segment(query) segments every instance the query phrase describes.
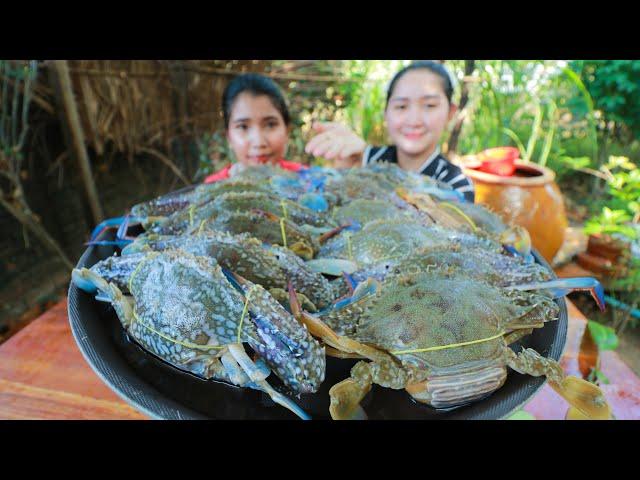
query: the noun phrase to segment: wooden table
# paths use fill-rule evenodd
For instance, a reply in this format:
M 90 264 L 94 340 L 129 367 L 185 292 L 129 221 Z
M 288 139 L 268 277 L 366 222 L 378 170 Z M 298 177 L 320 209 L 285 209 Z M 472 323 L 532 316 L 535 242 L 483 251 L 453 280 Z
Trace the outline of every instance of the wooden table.
M 145 419 L 149 418 L 127 404 L 102 382 L 85 361 L 72 336 L 67 316 L 67 304 L 65 299 L 39 317 L 0 346 L 0 419 Z M 601 359 L 601 369 L 612 383 L 602 387 L 617 419 L 640 419 L 640 380 L 624 363 L 615 352 L 603 352 Z M 568 374 L 579 374 L 578 355 L 581 337 L 586 325 L 586 319 L 569 301 L 569 323 L 567 344 L 561 363 Z M 563 419 L 568 408 L 567 403 L 546 384 L 526 406 L 525 410 L 539 419 Z

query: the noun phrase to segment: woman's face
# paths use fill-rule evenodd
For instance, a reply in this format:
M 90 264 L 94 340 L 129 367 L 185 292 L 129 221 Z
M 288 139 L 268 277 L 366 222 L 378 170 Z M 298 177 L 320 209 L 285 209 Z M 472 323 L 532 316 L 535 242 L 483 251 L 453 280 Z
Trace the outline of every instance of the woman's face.
M 227 139 L 239 163 L 247 166 L 251 166 L 268 163 L 275 163 L 284 156 L 288 140 L 288 129 L 281 114 L 266 95 L 254 95 L 245 91 L 235 99 L 231 111 L 227 133 Z
M 385 119 L 389 136 L 400 152 L 410 156 L 418 156 L 432 153 L 438 144 L 443 131 L 455 112 L 455 106 L 450 105 L 444 92 L 443 81 L 440 76 L 424 69 L 408 71 L 396 82 L 385 113 Z

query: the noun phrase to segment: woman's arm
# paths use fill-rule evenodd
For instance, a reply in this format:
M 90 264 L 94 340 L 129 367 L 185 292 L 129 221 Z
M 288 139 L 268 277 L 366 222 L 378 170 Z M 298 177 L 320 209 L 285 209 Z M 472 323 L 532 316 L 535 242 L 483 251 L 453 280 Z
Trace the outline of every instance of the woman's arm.
M 317 157 L 321 156 L 334 161 L 334 168 L 348 168 L 361 165 L 363 153 L 366 147 L 366 143 L 346 125 L 335 122 L 315 122 L 312 129 L 317 133 L 307 144 L 305 148 L 305 152 Z

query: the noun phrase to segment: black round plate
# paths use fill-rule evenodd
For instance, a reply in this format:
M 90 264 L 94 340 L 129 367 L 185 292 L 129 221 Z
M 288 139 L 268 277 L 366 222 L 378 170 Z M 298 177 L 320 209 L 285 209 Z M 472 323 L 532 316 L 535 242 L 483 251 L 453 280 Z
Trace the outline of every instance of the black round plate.
M 145 351 L 130 339 L 120 324 L 113 307 L 97 300 L 71 283 L 68 295 L 68 313 L 73 335 L 84 357 L 99 377 L 125 401 L 151 417 L 162 419 L 293 419 L 298 418 L 288 410 L 276 404 L 264 393 L 249 389 L 243 389 L 220 382 L 204 380 L 176 368 Z M 495 419 L 504 418 L 527 402 L 543 385 L 545 377 L 531 377 L 510 370 L 506 382 L 501 388 L 484 399 L 449 411 L 436 410 L 426 405 L 415 402 L 404 390 L 392 390 L 375 386 L 361 403 L 370 419 Z M 319 391 L 293 398 L 313 419 L 328 419 L 329 396 L 328 391 L 331 386 L 347 377 L 356 360 L 342 360 L 328 357 L 326 377 Z M 544 356 L 559 360 L 565 346 L 567 330 L 567 314 L 566 303 L 564 299 L 559 301 L 560 313 L 558 321 L 550 322 L 515 345 L 516 351 L 522 346 L 532 348 Z M 114 246 L 91 246 L 84 252 L 76 267 L 89 267 L 114 253 Z M 286 393 L 278 379 L 272 374 L 267 380 L 277 389 Z M 535 251 L 535 260 L 550 269 L 549 264 Z M 113 233 L 105 232 L 99 239 L 112 239 Z

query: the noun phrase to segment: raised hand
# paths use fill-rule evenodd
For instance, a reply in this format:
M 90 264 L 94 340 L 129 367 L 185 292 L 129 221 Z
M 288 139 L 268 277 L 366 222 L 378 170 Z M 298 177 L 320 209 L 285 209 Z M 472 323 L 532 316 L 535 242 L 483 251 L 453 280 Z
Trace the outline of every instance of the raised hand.
M 366 147 L 366 143 L 346 125 L 336 122 L 315 122 L 313 125 L 313 131 L 317 133 L 307 144 L 305 148 L 305 152 L 317 157 L 322 157 L 334 161 L 334 168 L 348 168 L 360 165 L 362 155 Z

